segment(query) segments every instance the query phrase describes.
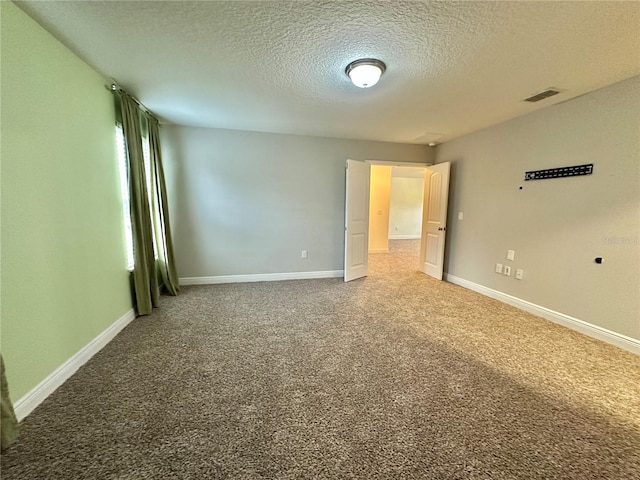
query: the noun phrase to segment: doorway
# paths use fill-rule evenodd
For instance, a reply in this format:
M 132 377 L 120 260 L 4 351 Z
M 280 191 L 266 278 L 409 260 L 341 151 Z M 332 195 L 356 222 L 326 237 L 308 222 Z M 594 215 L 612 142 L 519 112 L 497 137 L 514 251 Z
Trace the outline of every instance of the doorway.
M 371 273 L 375 273 L 381 267 L 417 271 L 419 262 L 423 211 L 425 166 L 383 165 L 375 164 L 371 166 L 370 178 L 369 213 L 369 262 Z
M 444 254 L 450 167 L 449 162 L 428 166 L 421 166 L 413 163 L 401 165 L 388 162 L 365 162 L 348 159 L 346 173 L 344 281 L 348 282 L 368 275 L 369 252 L 389 255 L 389 245 L 392 240 L 420 240 L 418 270 L 439 280 L 443 279 Z M 421 226 L 406 234 L 398 228 L 399 221 L 390 226 L 389 222 L 391 209 L 391 179 L 394 166 L 418 168 L 422 170 L 423 191 L 422 198 L 422 219 Z M 372 167 L 381 166 L 379 178 L 371 178 Z M 419 225 L 416 218 L 408 224 Z M 413 177 L 419 179 L 419 172 L 414 172 Z M 404 244 L 403 249 L 411 248 L 411 244 Z M 400 179 L 403 171 L 398 169 Z M 371 186 L 372 181 L 374 185 L 372 194 Z M 421 206 L 416 205 L 418 212 Z

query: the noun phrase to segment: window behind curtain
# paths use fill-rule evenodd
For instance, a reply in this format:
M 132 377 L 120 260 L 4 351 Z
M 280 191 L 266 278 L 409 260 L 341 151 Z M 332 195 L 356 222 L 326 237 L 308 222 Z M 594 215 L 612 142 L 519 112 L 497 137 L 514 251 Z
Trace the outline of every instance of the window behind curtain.
M 127 148 L 125 143 L 123 130 L 121 124 L 116 124 L 116 137 L 120 175 L 120 179 L 124 214 L 125 237 L 127 252 L 127 266 L 129 271 L 133 271 L 134 265 L 134 258 L 133 237 L 130 206 L 130 195 L 128 181 L 129 168 L 127 157 Z M 151 196 L 152 192 L 151 173 L 150 149 L 148 133 L 144 132 L 142 142 L 147 192 L 150 211 L 153 211 L 152 201 Z M 156 243 L 154 235 L 153 239 L 154 257 L 158 259 Z
M 128 165 L 126 149 L 124 138 L 123 130 L 121 125 L 116 125 L 116 141 L 120 175 L 121 193 L 122 197 L 125 233 L 125 240 L 127 252 L 127 267 L 129 271 L 133 271 L 134 264 L 133 238 L 130 205 L 130 196 L 128 182 Z

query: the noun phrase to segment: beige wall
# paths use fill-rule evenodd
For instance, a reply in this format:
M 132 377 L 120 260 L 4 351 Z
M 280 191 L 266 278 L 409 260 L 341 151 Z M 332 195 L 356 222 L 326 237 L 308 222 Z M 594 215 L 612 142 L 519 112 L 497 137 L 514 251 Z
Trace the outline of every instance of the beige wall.
M 390 202 L 391 176 L 392 166 L 371 165 L 370 192 L 369 227 L 369 253 L 388 253 L 388 238 L 389 224 Z
M 443 144 L 437 148 L 437 162 L 452 161 L 448 235 L 445 271 L 449 274 L 635 339 L 640 339 L 640 78 L 635 77 L 580 97 Z M 594 173 L 589 176 L 523 182 L 525 171 L 582 164 L 594 163 Z M 523 281 L 493 273 L 497 261 L 525 271 Z M 505 259 L 508 248 L 516 251 L 515 261 L 510 262 Z M 599 265 L 594 262 L 595 257 L 604 257 L 604 263 Z M 464 220 L 458 220 L 458 212 L 464 212 Z
M 393 176 L 391 180 L 390 213 L 388 235 L 390 239 L 399 238 L 418 238 L 421 236 L 424 182 L 424 169 L 420 168 L 414 170 L 420 174 L 420 177 Z
M 172 223 L 179 277 L 193 277 L 300 272 L 334 271 L 343 269 L 344 231 L 345 168 L 347 159 L 390 161 L 421 163 L 432 162 L 433 149 L 425 146 L 215 129 L 175 126 L 163 126 L 162 137 Z M 302 249 L 308 250 L 308 259 L 301 259 Z

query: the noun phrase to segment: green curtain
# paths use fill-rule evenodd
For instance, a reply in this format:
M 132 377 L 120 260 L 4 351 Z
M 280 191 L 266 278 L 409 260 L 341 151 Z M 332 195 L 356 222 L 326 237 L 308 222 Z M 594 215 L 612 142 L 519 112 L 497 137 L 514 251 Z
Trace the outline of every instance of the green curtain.
M 147 116 L 150 155 L 152 195 L 152 203 L 154 218 L 154 224 L 155 241 L 158 258 L 157 266 L 164 286 L 171 295 L 177 295 L 179 291 L 179 283 L 175 265 L 169 216 L 166 188 L 162 163 L 159 135 L 159 122 L 154 116 Z
M 119 108 L 127 153 L 129 170 L 128 175 L 134 256 L 133 286 L 136 310 L 139 315 L 150 314 L 154 305 L 158 305 L 159 295 L 159 289 L 153 244 L 153 231 L 147 186 L 142 143 L 141 112 L 139 105 L 131 96 L 123 92 L 117 92 L 116 96 L 119 101 Z
M 116 118 L 122 126 L 125 142 L 129 170 L 128 175 L 134 254 L 133 287 L 134 301 L 138 315 L 148 315 L 158 303 L 161 288 L 173 295 L 179 294 L 179 283 L 174 258 L 169 219 L 167 195 L 160 148 L 158 120 L 148 112 L 143 110 L 134 98 L 122 90 L 115 90 Z M 145 167 L 143 148 L 143 141 L 149 142 L 149 168 Z M 149 179 L 150 191 L 146 185 Z
M 10 398 L 4 363 L 2 356 L 0 354 L 1 398 L 1 423 L 0 427 L 1 435 L 1 449 L 3 450 L 17 440 L 19 428 L 17 419 Z

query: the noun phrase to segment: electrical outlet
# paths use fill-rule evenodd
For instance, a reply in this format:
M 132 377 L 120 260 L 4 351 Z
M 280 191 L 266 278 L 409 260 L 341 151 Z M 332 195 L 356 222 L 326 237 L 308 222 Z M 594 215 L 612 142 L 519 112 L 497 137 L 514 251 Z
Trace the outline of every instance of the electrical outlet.
M 523 279 L 523 270 L 521 269 L 517 269 L 516 271 L 515 278 L 521 280 Z
M 507 276 L 510 276 L 511 274 L 511 267 L 509 266 L 504 266 L 503 270 L 503 274 Z
M 458 220 L 463 220 L 464 216 L 463 212 L 459 212 L 458 215 Z
M 503 265 L 499 263 L 497 263 L 495 267 L 495 272 L 499 274 L 501 274 L 503 269 Z
M 303 259 L 307 259 L 308 257 L 308 251 L 306 250 L 302 250 L 301 253 L 301 258 Z
M 515 258 L 515 251 L 513 250 L 508 250 L 507 253 L 507 259 L 513 261 Z

